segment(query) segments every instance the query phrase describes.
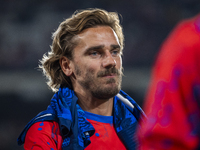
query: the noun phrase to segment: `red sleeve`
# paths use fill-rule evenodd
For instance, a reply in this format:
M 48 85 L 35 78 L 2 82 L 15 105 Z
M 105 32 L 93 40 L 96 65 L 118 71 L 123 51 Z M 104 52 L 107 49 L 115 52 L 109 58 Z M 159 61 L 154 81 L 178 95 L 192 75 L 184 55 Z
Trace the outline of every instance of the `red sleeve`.
M 189 20 L 181 23 L 176 27 L 164 43 L 159 54 L 153 70 L 151 81 L 145 101 L 144 110 L 148 118 L 145 123 L 142 123 L 142 126 L 138 133 L 141 147 L 139 148 L 142 150 L 189 150 L 196 149 L 200 141 L 199 137 L 200 125 L 200 33 L 196 31 L 193 20 Z
M 62 148 L 62 138 L 60 134 L 59 126 L 57 122 L 51 122 L 45 121 L 43 122 L 38 122 L 32 125 L 28 131 L 25 138 L 24 149 L 27 150 L 47 150 L 47 149 L 52 150 L 61 150 Z

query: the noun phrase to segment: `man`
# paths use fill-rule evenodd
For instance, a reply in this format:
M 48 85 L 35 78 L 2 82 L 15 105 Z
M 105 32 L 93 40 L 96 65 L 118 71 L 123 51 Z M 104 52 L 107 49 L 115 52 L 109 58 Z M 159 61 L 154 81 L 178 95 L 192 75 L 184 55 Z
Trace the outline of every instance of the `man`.
M 18 139 L 18 145 L 24 144 L 24 149 L 88 149 L 134 149 L 136 144 L 135 135 L 135 130 L 139 117 L 143 113 L 139 106 L 126 94 L 120 90 L 121 86 L 122 72 L 122 54 L 124 38 L 117 14 L 112 12 L 108 12 L 100 9 L 88 9 L 76 13 L 61 23 L 57 30 L 53 35 L 53 41 L 51 49 L 47 56 L 45 54 L 41 62 L 40 66 L 48 79 L 48 84 L 51 89 L 56 92 L 51 101 L 51 104 L 46 111 L 43 111 L 30 121 Z
M 154 67 L 153 69 L 152 78 L 147 95 L 144 109 L 147 115 L 147 119 L 142 123 L 142 126 L 138 132 L 139 136 L 140 150 L 147 150 L 195 150 L 200 149 L 200 13 L 198 15 L 192 18 L 181 21 L 174 29 L 163 44 L 160 51 Z

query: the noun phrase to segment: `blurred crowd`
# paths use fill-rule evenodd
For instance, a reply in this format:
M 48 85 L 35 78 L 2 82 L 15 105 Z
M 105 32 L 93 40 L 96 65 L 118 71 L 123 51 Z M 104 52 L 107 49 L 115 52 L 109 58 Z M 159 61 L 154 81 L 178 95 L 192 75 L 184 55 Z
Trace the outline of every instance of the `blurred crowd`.
M 22 0 L 18 1 L 8 0 L 9 1 L 3 0 L 0 3 L 0 15 L 1 19 L 0 28 L 0 67 L 3 69 L 30 69 L 37 67 L 38 61 L 44 53 L 50 50 L 51 38 L 51 33 L 56 29 L 60 22 L 66 18 L 76 10 L 93 7 L 103 8 L 109 11 L 116 11 L 122 15 L 121 20 L 124 28 L 125 38 L 124 65 L 132 67 L 145 66 L 149 67 L 152 63 L 160 45 L 163 40 L 175 24 L 181 19 L 193 16 L 197 12 L 200 5 L 197 0 L 165 0 L 161 1 L 155 0 L 147 0 L 117 1 L 107 0 L 95 1 L 67 0 L 69 1 L 61 0 L 58 2 L 53 0 L 45 1 L 34 0 L 30 1 Z

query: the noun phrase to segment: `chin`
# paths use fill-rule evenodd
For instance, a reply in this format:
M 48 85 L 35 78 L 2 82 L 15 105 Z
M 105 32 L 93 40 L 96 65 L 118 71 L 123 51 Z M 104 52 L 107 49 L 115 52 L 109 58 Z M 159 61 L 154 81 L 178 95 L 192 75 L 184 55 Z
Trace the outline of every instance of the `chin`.
M 93 91 L 92 94 L 93 96 L 99 99 L 108 99 L 113 97 L 117 94 L 118 94 L 121 88 L 120 87 L 122 86 L 117 86 L 113 87 L 114 86 L 110 87 L 107 87 L 99 89 L 98 87 L 98 89 Z

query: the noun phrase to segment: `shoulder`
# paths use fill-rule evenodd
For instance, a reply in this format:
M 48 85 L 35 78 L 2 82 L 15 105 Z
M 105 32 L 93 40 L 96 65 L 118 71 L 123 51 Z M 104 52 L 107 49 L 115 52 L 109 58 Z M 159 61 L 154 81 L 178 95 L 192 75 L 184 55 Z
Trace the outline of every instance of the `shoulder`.
M 59 124 L 57 122 L 53 121 L 44 121 L 40 122 L 37 122 L 32 125 L 28 131 L 27 134 L 31 134 L 33 132 L 31 131 L 38 132 L 51 132 L 57 128 L 58 130 L 59 128 Z
M 34 147 L 39 147 L 43 149 L 49 148 L 58 149 L 60 146 L 61 148 L 62 141 L 62 137 L 60 133 L 59 126 L 59 125 L 57 122 L 53 121 L 44 121 L 42 122 L 38 122 L 33 124 L 28 131 L 25 138 L 24 148 L 30 149 Z

